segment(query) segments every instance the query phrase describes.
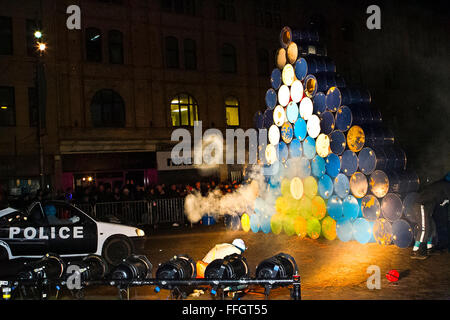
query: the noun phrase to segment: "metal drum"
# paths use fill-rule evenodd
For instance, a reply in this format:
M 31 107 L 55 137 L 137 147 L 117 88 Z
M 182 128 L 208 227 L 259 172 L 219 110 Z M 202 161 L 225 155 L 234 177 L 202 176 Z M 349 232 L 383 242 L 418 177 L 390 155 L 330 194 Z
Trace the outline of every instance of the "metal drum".
M 329 111 L 325 111 L 327 112 L 323 112 L 320 117 L 320 128 L 321 132 L 327 135 L 328 135 L 334 130 L 335 124 L 335 120 L 334 115 Z
M 274 123 L 273 120 L 273 110 L 267 109 L 266 109 L 263 116 L 263 127 L 267 129 Z
M 326 165 L 326 174 L 333 178 L 337 177 L 340 171 L 340 166 L 341 166 L 339 157 L 337 155 L 333 154 L 329 154 L 325 161 Z
M 254 115 L 253 120 L 254 124 L 254 128 L 258 129 L 262 129 L 264 126 L 264 121 L 263 123 L 264 118 L 263 113 L 261 111 L 257 111 Z
M 302 82 L 308 73 L 308 66 L 306 60 L 303 58 L 299 58 L 295 63 L 294 67 L 295 71 L 296 78 Z
M 373 171 L 378 170 L 390 170 L 395 169 L 406 170 L 406 161 L 407 163 L 406 155 L 403 150 L 398 147 L 394 146 L 387 146 L 383 148 L 379 147 L 370 148 L 370 147 L 363 148 L 360 152 L 358 157 L 359 161 L 359 165 L 361 172 L 370 175 Z
M 260 228 L 262 232 L 266 234 L 270 232 L 271 230 L 271 223 L 270 225 L 271 216 L 269 215 L 262 215 L 260 218 Z
M 282 80 L 281 73 L 280 69 L 277 68 L 273 69 L 273 70 L 271 74 L 271 84 L 273 89 L 278 90 L 280 87 L 282 83 Z
M 341 241 L 346 242 L 352 240 L 353 236 L 353 223 L 349 220 L 344 220 L 342 221 L 337 221 L 336 229 L 337 235 L 337 236 Z
M 323 158 L 318 155 L 316 155 L 311 161 L 311 169 L 313 176 L 314 176 L 318 178 L 322 177 L 326 172 L 325 161 Z
M 304 119 L 300 118 L 298 118 L 294 125 L 294 133 L 295 137 L 301 141 L 302 141 L 306 138 L 307 134 L 307 125 Z
M 419 194 L 416 192 L 412 192 L 407 194 L 403 200 L 403 214 L 406 219 L 411 223 L 417 223 L 416 218 L 417 220 L 417 217 L 415 209 L 417 202 Z
M 316 94 L 318 90 L 318 85 L 317 80 L 315 76 L 311 74 L 309 74 L 305 77 L 304 82 L 304 87 L 306 96 L 310 98 L 313 98 Z
M 376 219 L 380 218 L 381 214 L 381 207 L 378 199 L 373 195 L 367 195 L 362 199 L 361 206 L 362 214 L 364 218 L 371 221 L 375 221 Z
M 417 192 L 420 187 L 420 181 L 418 175 L 413 171 L 386 171 L 386 173 L 389 178 L 389 192 L 404 194 L 412 192 Z
M 299 111 L 300 117 L 307 121 L 310 119 L 313 114 L 313 103 L 311 99 L 307 97 L 304 97 L 300 102 L 299 107 Z
M 303 150 L 301 141 L 297 139 L 293 139 L 289 145 L 289 154 L 291 158 L 298 158 L 302 156 L 303 154 Z
M 293 64 L 296 62 L 299 53 L 297 45 L 295 42 L 291 42 L 288 46 L 286 52 L 287 50 L 287 59 L 288 63 Z
M 311 165 L 309 159 L 305 158 L 306 157 L 301 157 L 299 162 L 299 166 L 297 169 L 299 170 L 298 175 L 300 178 L 304 179 L 309 176 L 311 175 Z
M 353 120 L 352 116 L 352 112 L 350 108 L 346 106 L 340 106 L 337 111 L 336 113 L 335 120 L 335 128 L 340 131 L 345 132 L 349 130 L 352 124 L 352 120 Z
M 334 87 L 329 88 L 326 95 L 326 106 L 329 111 L 336 112 L 341 105 L 342 99 L 340 91 L 337 87 L 333 86 Z
M 284 48 L 288 48 L 289 44 L 294 41 L 297 42 L 310 41 L 314 41 L 318 42 L 319 40 L 319 36 L 317 31 L 299 30 L 292 30 L 287 26 L 285 26 L 281 31 L 279 36 L 280 40 L 280 45 Z
M 312 239 L 318 239 L 321 233 L 321 224 L 319 220 L 315 218 L 309 218 L 311 219 L 307 220 L 307 230 L 308 236 Z
M 313 197 L 311 201 L 312 209 L 312 216 L 315 218 L 319 219 L 323 219 L 325 216 L 327 212 L 326 204 L 323 198 L 317 195 Z M 318 186 L 316 183 L 317 189 L 318 192 Z
M 274 109 L 276 105 L 277 101 L 277 95 L 276 91 L 272 88 L 271 88 L 267 90 L 266 93 L 265 99 L 266 105 L 269 109 Z
M 348 105 L 347 107 L 351 110 L 352 118 L 352 125 L 373 125 L 378 124 L 379 126 L 382 122 L 382 116 L 379 110 L 370 106 L 370 105 L 359 104 L 357 105 Z
M 292 141 L 294 132 L 293 133 L 293 128 L 291 123 L 290 122 L 286 122 L 282 125 L 281 130 L 281 137 L 283 141 L 287 144 L 288 144 Z
M 334 190 L 335 194 L 339 196 L 342 199 L 349 195 L 350 190 L 350 186 L 348 177 L 340 172 L 334 180 Z
M 288 86 L 284 84 L 283 84 L 278 91 L 278 101 L 281 106 L 286 107 L 290 101 L 290 90 Z
M 396 246 L 400 248 L 406 248 L 410 246 L 412 244 L 414 236 L 413 230 L 412 226 L 405 220 L 402 219 L 395 221 L 392 225 L 393 241 Z
M 266 147 L 265 154 L 265 158 L 268 165 L 272 165 L 273 164 L 278 160 L 277 155 L 277 146 L 271 145 L 273 144 L 268 144 Z
M 395 140 L 394 136 L 392 131 L 384 128 L 379 125 L 372 125 L 370 126 L 363 126 L 362 128 L 364 131 L 365 141 L 365 145 L 371 147 L 393 145 Z
M 250 229 L 255 233 L 259 232 L 260 228 L 260 217 L 256 214 L 254 214 L 250 216 Z
M 304 91 L 303 85 L 300 80 L 295 80 L 290 88 L 291 98 L 293 102 L 298 103 L 302 100 Z
M 323 56 L 327 56 L 327 49 L 323 44 L 316 42 L 302 42 L 298 44 L 298 48 L 299 54 L 303 56 L 312 55 Z
M 331 178 L 328 175 L 324 174 L 319 178 L 318 187 L 318 191 L 320 196 L 325 199 L 329 199 L 330 197 L 333 193 L 333 182 Z
M 336 221 L 340 221 L 344 219 L 343 207 L 343 203 L 342 199 L 335 195 L 334 195 L 328 200 L 327 205 L 327 211 L 330 217 Z
M 392 193 L 388 193 L 382 200 L 381 205 L 381 209 L 383 217 L 389 221 L 392 222 L 399 220 L 402 217 L 403 205 L 401 197 L 397 194 Z
M 357 199 L 353 196 L 352 195 L 348 195 L 348 196 L 344 198 L 342 202 L 343 210 L 343 219 L 349 220 L 353 220 L 358 218 L 360 210 L 360 206 Z
M 330 141 L 330 146 L 331 152 L 332 152 L 337 155 L 341 155 L 345 151 L 346 145 L 346 138 L 344 134 L 340 131 L 334 131 L 329 135 Z
M 334 62 L 328 57 L 327 57 L 309 55 L 304 57 L 307 63 L 308 67 L 308 72 L 313 74 L 317 73 L 326 72 L 336 72 L 336 67 Z
M 317 82 L 317 90 L 323 92 L 327 92 L 330 88 L 335 87 L 345 87 L 345 80 L 339 74 L 335 73 L 317 73 L 315 75 Z
M 369 104 L 371 101 L 371 97 L 370 92 L 364 89 L 352 88 L 347 88 L 342 88 L 340 89 L 342 97 L 342 105 L 359 104 Z
M 314 139 L 321 133 L 321 128 L 320 124 L 321 122 L 320 118 L 316 115 L 312 115 L 307 122 L 307 131 L 309 136 Z
M 350 150 L 354 152 L 357 152 L 361 151 L 364 146 L 365 142 L 365 134 L 363 130 L 360 126 L 353 126 L 348 130 L 347 137 L 347 145 Z
M 286 108 L 286 115 L 287 119 L 290 123 L 294 123 L 297 121 L 299 114 L 299 109 L 297 105 L 294 101 L 291 101 Z
M 341 158 L 341 172 L 345 174 L 347 176 L 351 176 L 357 171 L 358 167 L 358 156 L 354 152 L 350 150 L 346 150 L 343 154 Z
M 304 190 L 304 186 L 302 181 L 299 177 L 295 177 L 291 180 L 290 185 L 290 193 L 293 198 L 297 200 L 301 199 L 302 195 L 303 197 Z
M 321 115 L 322 113 L 326 111 L 326 106 L 325 102 L 326 96 L 323 92 L 317 92 L 313 100 L 313 113 L 317 115 Z
M 281 135 L 280 136 L 280 131 L 278 127 L 279 126 L 273 125 L 269 128 L 268 135 L 269 144 L 276 145 L 279 143 Z
M 350 189 L 352 194 L 357 198 L 362 198 L 367 194 L 368 188 L 368 184 L 366 176 L 362 173 L 360 172 L 356 172 L 351 176 L 350 181 Z
M 280 162 L 285 163 L 288 159 L 289 152 L 288 147 L 285 142 L 281 141 L 280 141 L 276 147 L 275 145 L 277 152 L 277 158 Z
M 283 69 L 287 62 L 287 56 L 286 49 L 284 48 L 279 48 L 276 53 L 276 66 L 281 70 Z
M 335 240 L 337 236 L 336 229 L 336 221 L 331 218 L 332 217 L 325 217 L 322 221 L 322 233 L 324 237 L 328 240 Z
M 370 176 L 370 190 L 372 194 L 379 198 L 383 198 L 389 191 L 389 186 L 390 182 L 388 177 L 385 172 L 380 170 L 375 170 Z
M 390 222 L 388 220 L 384 219 L 377 219 L 374 224 L 373 229 L 373 233 L 375 241 L 379 244 L 384 245 L 389 245 L 391 244 L 393 239 L 392 226 Z
M 304 195 L 311 199 L 313 199 L 317 194 L 318 190 L 318 186 L 317 182 L 315 178 L 311 176 L 307 176 L 304 180 L 303 182 L 304 190 Z
M 330 153 L 330 137 L 322 133 L 317 137 L 316 142 L 316 151 L 319 156 L 323 158 L 326 158 Z
M 290 64 L 286 64 L 282 71 L 282 80 L 285 85 L 290 86 L 291 86 L 295 79 L 295 72 L 293 66 Z
M 375 241 L 374 240 L 373 235 L 373 228 L 374 222 L 369 221 L 363 218 L 357 218 L 353 223 L 353 236 L 355 240 L 362 244 L 364 244 Z
M 273 122 L 279 127 L 281 127 L 287 120 L 285 109 L 280 105 L 277 105 L 273 111 Z
M 315 141 L 312 137 L 308 136 L 303 142 L 303 153 L 306 158 L 310 160 L 311 160 L 315 157 L 316 153 L 316 150 Z

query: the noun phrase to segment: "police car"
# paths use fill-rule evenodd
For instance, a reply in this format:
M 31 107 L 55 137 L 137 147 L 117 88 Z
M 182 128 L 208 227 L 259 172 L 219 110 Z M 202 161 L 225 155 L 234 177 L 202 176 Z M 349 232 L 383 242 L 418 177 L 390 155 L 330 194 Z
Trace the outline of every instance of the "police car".
M 43 203 L 37 202 L 32 204 L 23 212 L 10 208 L 0 210 L 0 261 L 4 261 L 19 258 L 39 258 L 50 252 L 55 253 L 63 257 L 71 257 L 95 254 L 103 256 L 108 263 L 116 264 L 142 247 L 145 234 L 142 230 L 133 227 L 97 221 L 79 209 L 63 201 L 48 201 Z

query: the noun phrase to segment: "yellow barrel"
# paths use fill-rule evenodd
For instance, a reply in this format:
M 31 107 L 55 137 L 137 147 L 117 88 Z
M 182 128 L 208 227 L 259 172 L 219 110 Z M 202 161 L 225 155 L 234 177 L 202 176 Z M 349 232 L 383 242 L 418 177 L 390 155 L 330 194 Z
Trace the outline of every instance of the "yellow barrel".
M 322 234 L 326 239 L 331 240 L 335 240 L 337 236 L 336 229 L 336 221 L 330 217 L 328 216 L 322 220 Z
M 296 43 L 295 42 L 291 42 L 287 48 L 287 59 L 290 64 L 294 64 L 297 61 L 298 57 L 298 47 Z
M 325 158 L 331 153 L 330 144 L 330 140 L 329 136 L 322 133 L 317 137 L 316 142 L 316 151 L 319 156 L 323 158 Z
M 292 215 L 285 215 L 282 223 L 283 225 L 283 230 L 287 235 L 291 236 L 295 234 L 296 234 L 295 229 L 294 222 L 296 217 Z
M 248 232 L 250 229 L 250 218 L 245 212 L 241 217 L 241 223 L 242 229 L 243 231 Z
M 365 136 L 364 132 L 362 128 L 358 126 L 353 126 L 348 130 L 347 137 L 347 145 L 350 150 L 354 152 L 358 152 L 361 151 L 364 146 L 365 142 Z
M 270 225 L 271 223 L 271 229 L 273 233 L 278 235 L 279 234 L 281 233 L 283 226 L 284 215 L 279 213 L 275 213 L 271 218 Z
M 290 185 L 290 193 L 293 198 L 297 200 L 301 199 L 302 195 L 303 197 L 304 189 L 302 180 L 298 177 L 295 177 L 291 180 Z
M 318 239 L 321 233 L 321 225 L 318 219 L 314 218 L 312 218 L 307 221 L 307 230 L 308 236 L 312 239 Z
M 312 205 L 311 201 L 308 197 L 304 196 L 298 201 L 300 201 L 299 206 L 300 215 L 306 219 L 309 219 L 312 215 Z
M 326 204 L 323 198 L 319 196 L 315 196 L 312 200 L 311 202 L 312 206 L 312 217 L 319 219 L 319 220 L 325 217 L 327 209 L 326 206 Z
M 306 237 L 307 233 L 307 221 L 304 217 L 298 216 L 294 218 L 294 226 L 295 234 L 301 238 L 302 239 Z
M 308 176 L 308 177 L 304 179 L 303 183 L 304 193 L 307 197 L 311 199 L 315 196 L 317 195 L 318 189 L 318 184 L 316 180 L 313 176 Z
M 285 49 L 283 48 L 281 48 L 277 50 L 276 57 L 276 63 L 277 67 L 281 70 L 283 69 L 287 62 L 287 54 Z
M 291 181 L 289 179 L 283 178 L 281 182 L 281 192 L 283 196 L 286 196 L 291 194 Z

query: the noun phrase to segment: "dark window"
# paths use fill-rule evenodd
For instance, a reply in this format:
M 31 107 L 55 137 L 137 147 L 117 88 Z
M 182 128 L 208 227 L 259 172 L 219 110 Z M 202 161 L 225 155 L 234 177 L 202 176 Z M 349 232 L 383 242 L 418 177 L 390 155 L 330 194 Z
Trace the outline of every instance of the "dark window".
M 236 21 L 235 6 L 235 1 L 233 0 L 219 0 L 218 9 L 218 19 L 221 20 L 232 21 L 232 22 Z
M 36 92 L 36 88 L 28 88 L 28 92 L 29 110 L 29 119 L 30 127 L 37 127 L 38 121 L 38 109 Z
M 111 64 L 123 64 L 124 62 L 123 49 L 123 36 L 121 32 L 116 30 L 112 30 L 108 32 L 109 50 L 109 60 Z
M 91 105 L 91 110 L 93 125 L 95 127 L 125 127 L 125 107 L 124 102 L 122 98 L 118 93 L 113 90 L 107 89 L 102 89 L 95 94 L 92 100 Z
M 179 68 L 179 54 L 178 39 L 170 36 L 165 38 L 166 63 L 166 67 L 171 68 Z
M 228 127 L 229 126 L 239 126 L 239 101 L 234 97 L 228 97 L 225 101 L 226 118 Z
M 12 19 L 9 17 L 0 17 L 0 55 L 12 55 L 13 53 L 13 40 Z
M 197 68 L 196 44 L 195 40 L 189 39 L 185 39 L 184 42 L 184 53 L 185 69 L 192 70 L 196 70 Z
M 229 44 L 224 44 L 221 51 L 221 57 L 222 59 L 221 64 L 221 68 L 222 72 L 232 73 L 236 73 L 237 71 L 237 63 L 236 52 L 235 47 Z
M 195 98 L 187 94 L 178 94 L 172 99 L 170 107 L 172 123 L 172 126 L 176 127 L 179 126 L 194 126 L 194 121 L 198 121 L 198 106 Z
M 0 126 L 15 126 L 15 94 L 14 87 L 9 87 L 3 86 L 5 87 L 0 87 Z
M 30 56 L 37 56 L 37 43 L 38 39 L 36 39 L 34 35 L 37 30 L 41 30 L 40 22 L 31 19 L 27 19 L 26 22 L 26 31 L 27 51 L 27 55 Z
M 86 57 L 87 61 L 96 62 L 101 62 L 102 60 L 102 35 L 100 30 L 96 28 L 87 28 L 85 33 L 86 39 L 85 38 L 86 44 Z
M 195 0 L 161 0 L 161 9 L 166 12 L 173 12 L 173 13 L 190 15 L 194 16 L 196 13 L 196 5 Z
M 278 0 L 263 0 L 265 1 L 258 0 L 254 0 L 254 4 L 256 16 L 256 25 L 267 28 L 280 28 L 281 26 L 280 9 L 280 5 Z
M 258 75 L 261 76 L 265 76 L 269 75 L 269 54 L 267 50 L 265 49 L 259 49 L 258 52 Z

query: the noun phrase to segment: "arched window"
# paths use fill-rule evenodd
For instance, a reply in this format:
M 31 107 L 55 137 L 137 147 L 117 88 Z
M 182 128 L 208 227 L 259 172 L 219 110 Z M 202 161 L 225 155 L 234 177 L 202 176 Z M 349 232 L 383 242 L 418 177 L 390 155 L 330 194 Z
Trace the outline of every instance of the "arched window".
M 101 62 L 102 60 L 102 35 L 100 30 L 96 28 L 87 28 L 85 32 L 85 37 L 86 37 L 85 41 L 86 45 L 86 57 L 87 61 L 96 62 Z
M 165 42 L 166 62 L 166 67 L 169 68 L 179 68 L 179 54 L 178 39 L 174 37 L 170 36 L 169 36 L 165 38 Z
M 171 112 L 172 126 L 176 127 L 179 126 L 194 126 L 194 121 L 198 121 L 198 106 L 195 98 L 187 94 L 177 94 L 171 101 Z
M 92 100 L 91 105 L 91 111 L 93 126 L 96 127 L 125 127 L 125 107 L 124 102 L 122 98 L 118 93 L 113 90 L 109 89 L 102 89 L 95 94 Z
M 232 73 L 236 73 L 237 71 L 237 65 L 236 50 L 233 45 L 228 44 L 224 44 L 222 47 L 221 54 L 222 62 L 221 66 L 222 72 Z
M 269 75 L 269 54 L 267 50 L 262 48 L 258 50 L 258 75 L 261 76 L 265 76 Z
M 123 49 L 123 35 L 120 31 L 114 30 L 112 30 L 108 32 L 109 57 L 109 62 L 112 64 L 123 64 L 124 62 Z
M 184 57 L 185 69 L 190 70 L 196 70 L 197 68 L 197 62 L 196 47 L 196 43 L 194 40 L 190 39 L 185 39 L 184 42 Z
M 226 98 L 225 103 L 226 117 L 228 127 L 229 126 L 239 126 L 239 101 L 234 97 L 231 96 Z

